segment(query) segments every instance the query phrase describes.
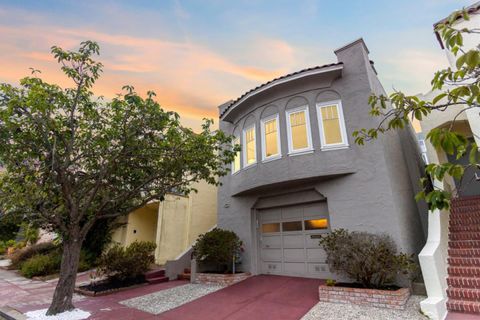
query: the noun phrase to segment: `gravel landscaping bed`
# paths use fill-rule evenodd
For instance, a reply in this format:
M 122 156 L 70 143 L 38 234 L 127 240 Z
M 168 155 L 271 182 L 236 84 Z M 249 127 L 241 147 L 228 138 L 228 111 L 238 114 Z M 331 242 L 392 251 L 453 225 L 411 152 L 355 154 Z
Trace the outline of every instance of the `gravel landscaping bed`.
M 153 314 L 158 314 L 180 306 L 184 304 L 192 301 L 208 294 L 224 288 L 224 286 L 199 284 L 188 284 L 168 289 L 138 297 L 122 301 L 120 303 L 126 306 L 138 309 Z
M 331 303 L 321 302 L 317 303 L 302 319 L 303 320 L 335 319 L 344 320 L 424 320 L 429 319 L 420 313 L 420 301 L 426 298 L 422 296 L 411 296 L 406 306 L 405 310 L 398 310 L 370 307 L 349 304 Z

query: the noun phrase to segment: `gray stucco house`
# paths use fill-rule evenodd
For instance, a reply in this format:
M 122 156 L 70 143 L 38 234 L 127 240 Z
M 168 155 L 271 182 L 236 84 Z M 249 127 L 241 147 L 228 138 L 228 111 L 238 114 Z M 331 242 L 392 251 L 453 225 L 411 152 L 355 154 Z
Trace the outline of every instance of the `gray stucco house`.
M 361 146 L 354 144 L 352 133 L 355 129 L 375 127 L 378 121 L 369 115 L 368 98 L 372 92 L 384 93 L 373 65 L 368 56 L 369 52 L 363 40 L 359 39 L 336 50 L 338 62 L 302 70 L 273 80 L 249 91 L 234 101 L 230 101 L 220 106 L 220 129 L 236 137 L 236 142 L 242 144 L 242 152 L 238 153 L 230 174 L 222 178 L 218 193 L 218 227 L 235 231 L 246 245 L 241 268 L 254 274 L 274 274 L 320 278 L 334 278 L 325 262 L 325 254 L 319 245 L 319 236 L 334 229 L 342 228 L 388 234 L 392 236 L 399 248 L 405 252 L 418 253 L 424 244 L 425 228 L 421 211 L 425 210 L 414 201 L 418 179 L 423 165 L 413 131 L 409 128 L 380 137 L 377 141 Z

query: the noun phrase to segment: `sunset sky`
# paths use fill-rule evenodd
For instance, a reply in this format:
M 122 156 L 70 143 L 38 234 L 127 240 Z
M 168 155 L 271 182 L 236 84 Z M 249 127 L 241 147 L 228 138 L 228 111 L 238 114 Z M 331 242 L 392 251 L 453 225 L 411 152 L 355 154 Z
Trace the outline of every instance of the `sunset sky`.
M 0 82 L 16 83 L 29 72 L 29 66 L 41 70 L 43 79 L 65 86 L 69 86 L 49 52 L 52 44 L 74 50 L 81 41 L 89 39 L 100 43 L 104 73 L 94 89 L 96 94 L 111 97 L 120 92 L 123 85 L 132 84 L 140 94 L 153 89 L 163 108 L 179 112 L 185 124 L 198 129 L 202 117 L 217 118 L 217 106 L 272 78 L 307 67 L 336 62 L 333 50 L 360 37 L 364 38 L 386 91 L 398 88 L 413 94 L 428 90 L 431 77 L 435 70 L 446 64 L 446 59 L 433 34 L 432 24 L 448 15 L 452 11 L 474 1 L 446 0 L 363 1 L 359 0 L 289 1 L 222 1 L 218 0 L 196 1 L 12 1 L 0 0 Z

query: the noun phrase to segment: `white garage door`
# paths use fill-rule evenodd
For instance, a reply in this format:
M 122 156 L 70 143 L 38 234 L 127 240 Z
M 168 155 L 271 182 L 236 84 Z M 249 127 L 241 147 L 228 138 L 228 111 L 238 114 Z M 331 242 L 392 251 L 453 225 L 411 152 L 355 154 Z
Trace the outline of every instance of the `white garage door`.
M 318 278 L 327 278 L 332 277 L 325 262 L 326 256 L 324 251 L 319 244 L 319 239 L 322 234 L 329 231 L 329 219 L 326 202 L 311 204 L 257 210 L 257 217 L 259 224 L 259 265 L 261 273 Z

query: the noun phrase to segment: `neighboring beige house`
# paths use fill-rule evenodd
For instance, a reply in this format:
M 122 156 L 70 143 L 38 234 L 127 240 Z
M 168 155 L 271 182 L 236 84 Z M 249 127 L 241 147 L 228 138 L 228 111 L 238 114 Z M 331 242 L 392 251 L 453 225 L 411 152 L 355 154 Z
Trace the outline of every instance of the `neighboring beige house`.
M 122 218 L 125 225 L 116 230 L 113 236 L 113 241 L 122 245 L 128 245 L 136 240 L 141 241 L 151 241 L 157 243 L 157 248 L 155 254 L 156 264 L 164 265 L 169 260 L 173 260 L 191 246 L 200 234 L 204 233 L 216 225 L 217 219 L 217 187 L 203 182 L 194 184 L 194 188 L 198 190 L 198 194 L 193 192 L 187 196 L 172 194 L 167 195 L 164 201 L 160 202 L 158 201 L 150 203 L 144 207 L 137 210 Z
M 464 264 L 459 264 L 449 256 L 449 238 L 452 242 L 452 236 L 449 232 L 449 220 L 453 218 L 449 211 L 434 210 L 428 213 L 428 237 L 426 245 L 420 254 L 419 258 L 427 290 L 428 298 L 421 302 L 421 310 L 432 319 L 444 319 L 447 313 L 447 309 L 451 311 L 462 311 L 461 306 L 473 302 L 467 299 L 460 299 L 453 294 L 463 288 L 457 288 L 453 279 L 459 278 L 455 275 L 449 274 L 450 270 L 448 267 L 465 268 Z M 434 111 L 426 118 L 420 122 L 421 128 L 424 135 L 435 128 L 449 127 L 475 142 L 480 146 L 480 117 L 478 108 L 462 111 L 463 106 L 451 107 L 444 111 Z M 461 184 L 449 177 L 442 181 L 434 181 L 434 187 L 452 192 L 455 197 L 476 196 L 480 194 L 479 170 L 470 168 L 466 173 Z M 468 164 L 468 154 L 460 159 L 448 155 L 442 150 L 436 150 L 429 141 L 425 139 L 426 157 L 429 163 L 441 163 L 450 162 L 464 164 Z M 468 7 L 471 16 L 469 22 L 459 18 L 453 26 L 458 29 L 467 28 L 478 28 L 480 24 L 480 1 Z M 479 47 L 478 35 L 464 35 L 464 49 L 468 50 Z M 441 38 L 437 35 L 440 46 L 444 51 L 452 69 L 456 69 L 455 65 L 456 57 L 445 46 Z M 418 97 L 430 102 L 439 92 L 432 91 Z M 465 220 L 464 230 L 477 227 Z M 465 283 L 473 280 L 469 276 L 461 279 Z M 464 239 L 470 242 L 470 237 Z M 447 278 L 451 280 L 447 284 Z M 464 233 L 464 237 L 469 235 Z

